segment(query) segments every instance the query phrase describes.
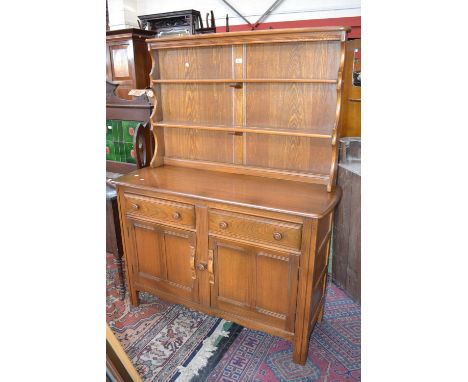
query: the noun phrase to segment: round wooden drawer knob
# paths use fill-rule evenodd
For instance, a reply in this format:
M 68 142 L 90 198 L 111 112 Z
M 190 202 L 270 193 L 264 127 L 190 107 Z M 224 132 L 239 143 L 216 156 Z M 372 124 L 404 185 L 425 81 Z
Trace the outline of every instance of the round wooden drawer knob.
M 173 219 L 178 220 L 181 218 L 181 214 L 178 212 L 174 212 L 172 215 Z
M 274 239 L 279 241 L 280 240 L 284 237 L 283 236 L 281 233 L 277 232 L 275 232 L 274 234 L 273 232 L 273 237 Z
M 133 210 L 138 210 L 139 209 L 139 205 L 137 204 L 132 203 L 131 206 Z
M 222 229 L 226 229 L 228 227 L 228 223 L 223 221 L 219 223 L 219 227 Z

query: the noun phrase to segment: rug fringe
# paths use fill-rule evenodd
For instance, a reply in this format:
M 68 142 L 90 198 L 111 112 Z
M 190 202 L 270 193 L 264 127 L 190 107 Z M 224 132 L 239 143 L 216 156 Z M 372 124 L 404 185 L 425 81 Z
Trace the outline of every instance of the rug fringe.
M 210 337 L 205 339 L 203 342 L 203 344 L 198 352 L 192 360 L 187 366 L 179 366 L 177 367 L 180 373 L 179 377 L 175 380 L 178 382 L 189 382 L 193 377 L 197 375 L 201 369 L 207 365 L 209 359 L 214 353 L 217 349 L 217 346 L 215 346 L 216 341 L 220 336 L 227 337 L 229 336 L 229 332 L 223 329 L 224 325 L 227 321 L 221 319 L 221 321 L 216 328 Z

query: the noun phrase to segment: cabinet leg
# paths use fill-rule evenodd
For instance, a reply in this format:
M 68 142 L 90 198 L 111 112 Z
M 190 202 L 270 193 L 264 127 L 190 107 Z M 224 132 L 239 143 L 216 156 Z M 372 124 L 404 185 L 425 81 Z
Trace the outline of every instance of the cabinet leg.
M 323 304 L 318 315 L 317 322 L 320 323 L 322 321 L 324 313 L 324 306 Z
M 306 346 L 304 347 L 299 344 L 296 341 L 293 346 L 293 362 L 297 364 L 304 365 L 305 365 L 307 359 L 308 351 L 308 347 Z
M 132 306 L 139 306 L 140 302 L 139 298 L 138 291 L 132 288 L 131 288 L 129 292 L 130 292 L 130 301 Z

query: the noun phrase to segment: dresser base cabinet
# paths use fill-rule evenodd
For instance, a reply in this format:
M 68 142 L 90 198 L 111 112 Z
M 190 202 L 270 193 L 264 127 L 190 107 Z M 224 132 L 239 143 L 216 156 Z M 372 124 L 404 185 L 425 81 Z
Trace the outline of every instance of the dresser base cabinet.
M 126 175 L 116 180 L 131 303 L 138 306 L 138 292 L 143 291 L 151 293 L 171 302 L 180 304 L 236 322 L 246 327 L 267 332 L 294 342 L 294 362 L 302 364 L 306 361 L 309 338 L 314 325 L 322 318 L 327 272 L 327 267 L 333 208 L 340 196 L 340 189 L 328 194 L 322 186 L 241 175 L 220 173 L 165 166 L 157 169 L 144 168 Z M 277 184 L 276 189 L 264 192 L 262 198 L 256 193 L 257 203 L 255 207 L 246 201 L 254 196 L 248 190 L 265 189 L 271 180 Z M 313 199 L 323 207 L 314 213 L 310 210 L 294 211 L 295 206 Z M 202 195 L 208 184 L 219 184 L 213 189 L 224 194 L 224 201 L 220 201 L 220 195 Z M 292 199 L 284 192 L 288 189 L 300 199 Z M 304 187 L 310 190 L 310 194 L 304 194 Z M 225 189 L 231 189 L 231 195 L 225 193 Z M 270 200 L 272 192 L 278 197 Z M 321 195 L 321 200 L 317 200 L 316 195 Z

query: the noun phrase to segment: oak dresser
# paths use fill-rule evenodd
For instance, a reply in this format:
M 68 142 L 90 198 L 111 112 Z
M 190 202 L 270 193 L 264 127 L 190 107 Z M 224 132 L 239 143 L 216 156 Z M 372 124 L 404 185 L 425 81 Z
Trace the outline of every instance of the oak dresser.
M 155 97 L 155 105 L 151 120 L 156 146 L 151 165 L 116 179 L 121 226 L 131 303 L 138 305 L 138 291 L 146 291 L 169 301 L 234 321 L 244 326 L 288 339 L 293 343 L 293 360 L 302 365 L 306 361 L 309 338 L 315 324 L 322 319 L 333 213 L 342 193 L 336 185 L 337 149 L 346 28 L 334 27 L 226 33 L 147 40 L 153 64 L 150 76 Z

